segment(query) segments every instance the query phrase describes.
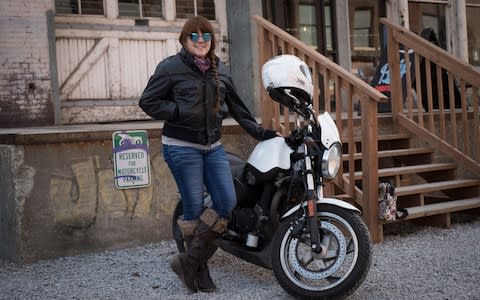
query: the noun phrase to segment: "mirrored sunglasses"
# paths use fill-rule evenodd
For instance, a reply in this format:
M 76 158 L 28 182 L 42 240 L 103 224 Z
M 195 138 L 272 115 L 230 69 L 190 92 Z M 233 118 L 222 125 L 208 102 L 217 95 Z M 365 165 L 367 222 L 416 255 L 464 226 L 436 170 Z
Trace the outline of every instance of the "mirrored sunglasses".
M 196 43 L 197 42 L 198 42 L 201 36 L 204 42 L 209 42 L 212 38 L 212 34 L 210 33 L 206 33 L 200 34 L 191 32 L 189 36 L 192 42 Z

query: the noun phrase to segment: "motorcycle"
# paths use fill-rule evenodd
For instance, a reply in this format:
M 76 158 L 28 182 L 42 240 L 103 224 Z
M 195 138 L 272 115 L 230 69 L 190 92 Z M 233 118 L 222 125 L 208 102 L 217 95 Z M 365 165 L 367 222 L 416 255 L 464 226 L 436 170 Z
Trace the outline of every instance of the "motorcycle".
M 273 270 L 274 276 L 283 289 L 292 296 L 303 299 L 312 299 L 343 298 L 353 293 L 365 279 L 370 267 L 372 254 L 372 244 L 369 232 L 356 207 L 344 201 L 324 196 L 325 183 L 336 176 L 342 162 L 342 147 L 339 133 L 334 121 L 328 112 L 316 114 L 312 108 L 311 96 L 302 98 L 292 92 L 295 88 L 276 89 L 267 85 L 267 91 L 272 99 L 286 106 L 300 117 L 296 122 L 297 128 L 288 136 L 274 138 L 257 143 L 246 162 L 234 154 L 228 154 L 237 197 L 237 203 L 231 214 L 227 232 L 220 238 L 219 247 L 224 251 L 253 264 Z M 177 220 L 182 217 L 182 203 L 180 198 L 173 214 L 172 225 L 173 235 L 180 253 L 185 251 L 184 241 Z M 205 191 L 204 200 L 205 207 L 211 207 L 212 203 L 209 195 Z M 305 76 L 309 72 L 302 71 Z

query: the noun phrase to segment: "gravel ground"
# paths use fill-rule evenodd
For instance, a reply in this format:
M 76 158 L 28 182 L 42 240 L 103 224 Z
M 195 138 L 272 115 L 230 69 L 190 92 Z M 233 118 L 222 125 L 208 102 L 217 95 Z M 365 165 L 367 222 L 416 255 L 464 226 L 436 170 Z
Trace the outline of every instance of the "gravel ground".
M 276 282 L 272 271 L 252 265 L 219 250 L 211 260 L 211 273 L 219 288 L 217 292 L 210 294 L 200 293 L 189 295 L 168 266 L 168 261 L 177 252 L 173 240 L 127 249 L 40 261 L 32 264 L 19 264 L 6 260 L 0 260 L 0 299 L 230 299 L 291 299 Z M 369 274 L 361 287 L 348 299 L 352 300 L 367 299 L 480 299 L 480 217 L 471 217 L 454 223 L 452 229 L 401 225 L 386 235 L 384 242 L 374 245 L 373 261 Z

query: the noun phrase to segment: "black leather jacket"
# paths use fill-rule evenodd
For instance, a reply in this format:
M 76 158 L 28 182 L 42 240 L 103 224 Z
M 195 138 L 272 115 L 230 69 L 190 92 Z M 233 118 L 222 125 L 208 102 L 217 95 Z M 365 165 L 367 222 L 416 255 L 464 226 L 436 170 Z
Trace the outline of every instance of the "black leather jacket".
M 216 86 L 214 75 L 211 69 L 204 74 L 194 63 L 192 55 L 183 49 L 177 54 L 169 57 L 160 62 L 150 79 L 140 99 L 139 104 L 143 111 L 154 119 L 165 120 L 163 135 L 199 144 L 209 145 L 219 140 L 221 135 L 220 130 L 223 119 L 226 115 L 226 105 L 231 116 L 250 134 L 257 139 L 262 140 L 272 138 L 277 134 L 273 131 L 262 128 L 253 117 L 238 95 L 226 66 L 217 59 L 217 67 L 220 81 L 221 107 L 220 111 L 217 106 Z

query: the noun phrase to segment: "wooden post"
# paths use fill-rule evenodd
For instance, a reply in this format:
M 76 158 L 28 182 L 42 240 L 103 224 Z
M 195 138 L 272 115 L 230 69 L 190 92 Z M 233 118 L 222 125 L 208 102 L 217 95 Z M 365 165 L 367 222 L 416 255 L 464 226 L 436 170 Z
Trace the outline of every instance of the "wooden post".
M 176 18 L 176 9 L 175 2 L 173 1 L 164 1 L 164 9 L 163 11 L 165 20 L 168 21 L 174 21 Z
M 363 175 L 362 179 L 363 201 L 364 205 L 363 210 L 363 217 L 370 231 L 373 243 L 377 243 L 383 241 L 383 227 L 378 218 L 378 143 L 377 106 L 377 102 L 371 100 L 365 97 L 361 98 L 362 106 L 362 119 L 361 123 L 362 131 L 362 165 Z M 351 179 L 350 185 L 354 184 L 353 177 Z
M 349 37 L 349 27 L 350 29 L 348 11 L 349 13 L 348 1 L 334 1 L 335 5 L 336 13 L 336 27 L 338 37 Z M 348 71 L 352 70 L 350 39 L 348 38 L 338 38 L 337 41 L 338 50 L 338 54 L 337 58 L 338 60 L 338 64 Z
M 390 94 L 390 98 L 392 109 L 392 115 L 395 121 L 396 120 L 397 114 L 401 111 L 403 106 L 402 103 L 403 102 L 401 80 L 400 68 L 399 45 L 394 38 L 394 33 L 391 27 L 387 27 L 387 41 L 388 61 L 390 76 L 390 86 L 391 90 Z
M 109 90 L 111 99 L 121 99 L 121 89 L 120 85 L 121 79 L 121 67 L 120 69 L 121 64 L 119 50 L 119 38 L 111 38 L 109 46 L 107 60 L 108 58 L 109 80 Z
M 106 0 L 104 1 L 105 9 L 105 16 L 109 19 L 117 19 L 119 15 L 118 2 L 119 1 L 110 0 Z
M 409 19 L 408 4 L 408 0 L 399 0 L 398 7 L 398 12 L 400 20 L 400 22 L 399 24 L 409 30 Z
M 386 3 L 387 17 L 388 19 L 393 21 L 394 23 L 409 29 L 409 23 L 408 4 L 408 0 L 387 0 Z
M 55 16 L 53 10 L 49 10 L 46 12 L 47 18 L 47 32 L 49 51 L 49 63 L 51 82 L 51 89 L 50 94 L 51 100 L 53 107 L 53 117 L 55 125 L 61 125 L 61 103 L 59 95 L 59 85 L 57 65 L 56 43 L 55 30 Z
M 454 11 L 455 9 L 456 22 L 456 26 L 453 27 L 457 29 L 456 35 L 458 36 L 458 49 L 457 56 L 464 61 L 468 63 L 468 45 L 467 28 L 466 5 L 466 0 L 457 0 L 453 2 L 455 6 Z
M 265 29 L 257 22 L 257 35 L 259 54 L 259 74 L 261 74 L 261 69 L 263 65 L 268 59 L 268 54 L 272 51 L 271 47 L 271 43 L 269 42 L 267 37 L 265 33 Z M 262 81 L 259 81 L 260 87 L 261 114 L 262 126 L 269 128 L 273 128 L 272 120 L 271 115 L 271 106 L 268 105 L 268 96 L 262 85 Z

